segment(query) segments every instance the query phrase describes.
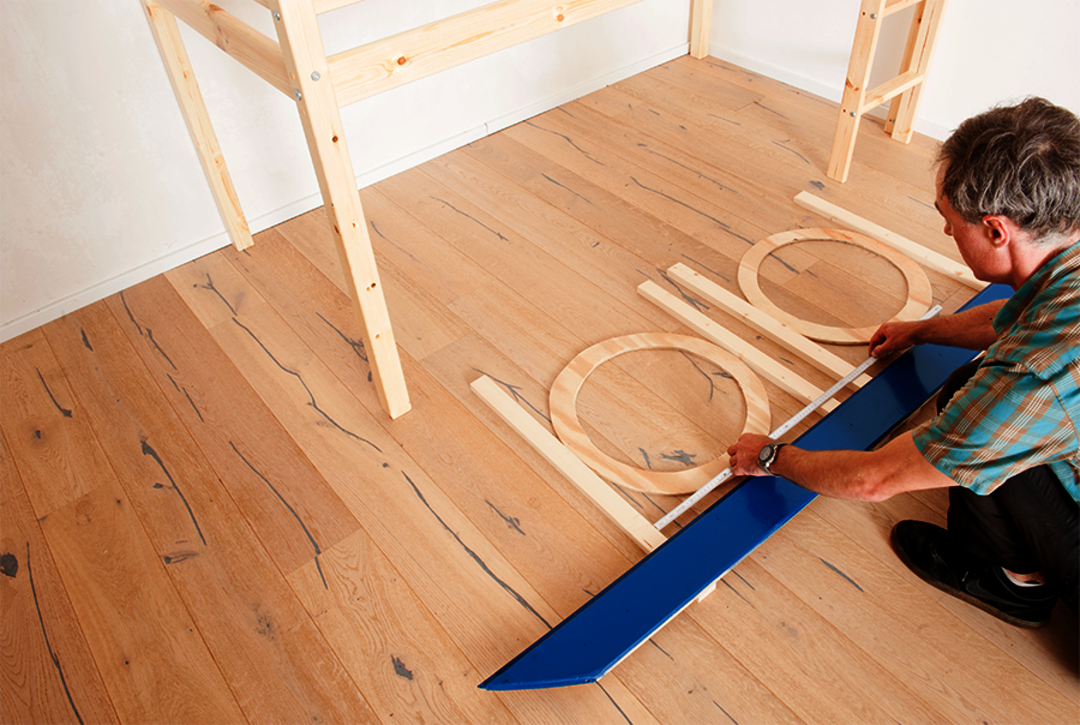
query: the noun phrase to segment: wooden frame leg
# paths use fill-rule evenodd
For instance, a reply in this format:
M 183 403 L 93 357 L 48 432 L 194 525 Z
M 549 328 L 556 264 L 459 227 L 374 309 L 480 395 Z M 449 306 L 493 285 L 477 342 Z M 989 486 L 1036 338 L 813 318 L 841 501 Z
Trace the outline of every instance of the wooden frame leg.
M 884 15 L 885 0 L 863 0 L 858 21 L 835 134 L 827 172 L 828 177 L 846 183 L 850 168 L 874 56 Z
M 269 0 L 289 78 L 294 85 L 294 93 L 309 149 L 335 239 L 347 285 L 360 324 L 374 383 L 383 409 L 393 419 L 409 411 L 410 404 L 399 355 L 391 325 L 344 135 L 341 119 L 315 14 L 310 0 Z
M 928 72 L 931 59 L 944 13 L 947 0 L 928 0 L 916 8 L 909 34 L 900 72 L 914 71 L 924 77 Z M 920 102 L 924 83 L 920 82 L 892 100 L 885 130 L 895 140 L 910 144 L 913 134 L 913 127 Z
M 711 26 L 713 0 L 691 0 L 690 56 L 700 60 L 708 55 Z
M 142 4 L 165 67 L 214 199 L 232 244 L 238 250 L 247 249 L 253 242 L 251 234 L 213 129 L 174 15 L 154 0 L 142 0 Z

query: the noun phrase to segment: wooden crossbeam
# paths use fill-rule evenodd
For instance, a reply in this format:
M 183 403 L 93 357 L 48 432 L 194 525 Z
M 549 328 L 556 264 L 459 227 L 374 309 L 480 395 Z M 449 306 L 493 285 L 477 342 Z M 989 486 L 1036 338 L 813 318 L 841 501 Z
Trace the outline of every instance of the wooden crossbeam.
M 292 96 L 292 86 L 287 77 L 285 64 L 279 44 L 218 6 L 206 0 L 155 0 L 173 14 L 282 93 Z
M 331 56 L 329 60 L 339 106 L 343 107 L 385 91 L 543 35 L 636 3 L 641 0 L 570 0 L 554 6 L 550 0 L 503 0 Z

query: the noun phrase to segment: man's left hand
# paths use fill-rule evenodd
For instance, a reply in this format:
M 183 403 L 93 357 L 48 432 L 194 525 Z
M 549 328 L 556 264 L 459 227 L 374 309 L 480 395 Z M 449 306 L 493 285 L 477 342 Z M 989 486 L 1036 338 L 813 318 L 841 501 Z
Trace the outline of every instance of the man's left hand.
M 768 474 L 758 465 L 758 455 L 763 447 L 772 441 L 769 437 L 759 434 L 745 433 L 726 451 L 730 457 L 730 467 L 734 475 L 764 476 Z

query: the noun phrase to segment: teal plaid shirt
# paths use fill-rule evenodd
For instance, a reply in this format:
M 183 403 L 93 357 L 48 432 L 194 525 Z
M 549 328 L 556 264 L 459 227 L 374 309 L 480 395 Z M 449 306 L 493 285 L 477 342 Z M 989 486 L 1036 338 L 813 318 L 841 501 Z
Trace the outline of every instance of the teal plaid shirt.
M 972 379 L 954 396 L 942 414 L 914 430 L 914 444 L 929 462 L 954 481 L 980 494 L 987 494 L 1010 477 L 1041 464 L 1048 464 L 1076 502 L 1080 503 L 1080 455 L 1077 436 L 1080 428 L 1080 242 L 1047 261 L 1004 305 L 992 322 L 998 335 Z

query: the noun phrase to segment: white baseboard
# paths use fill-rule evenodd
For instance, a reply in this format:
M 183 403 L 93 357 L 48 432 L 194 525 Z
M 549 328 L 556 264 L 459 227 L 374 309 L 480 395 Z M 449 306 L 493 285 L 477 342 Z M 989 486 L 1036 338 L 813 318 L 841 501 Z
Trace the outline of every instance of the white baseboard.
M 709 48 L 711 56 L 753 72 L 775 79 L 799 89 L 837 103 L 841 101 L 843 77 L 835 87 L 797 73 L 792 70 L 778 67 L 712 43 Z M 916 119 L 914 131 L 940 141 L 945 139 L 952 133 L 950 129 L 923 119 Z M 887 107 L 883 105 L 868 114 L 880 118 L 884 118 Z
M 451 151 L 488 135 L 687 53 L 689 45 L 684 43 L 545 99 L 493 119 L 478 127 L 454 135 L 374 169 L 367 170 L 357 176 L 358 188 L 363 188 Z M 223 231 L 109 279 L 69 295 L 35 311 L 0 325 L 0 342 L 4 342 L 76 310 L 226 246 L 231 242 Z M 314 194 L 289 203 L 277 209 L 247 220 L 252 233 L 257 233 L 321 206 L 323 202 L 320 194 Z

